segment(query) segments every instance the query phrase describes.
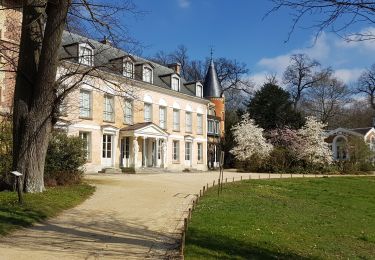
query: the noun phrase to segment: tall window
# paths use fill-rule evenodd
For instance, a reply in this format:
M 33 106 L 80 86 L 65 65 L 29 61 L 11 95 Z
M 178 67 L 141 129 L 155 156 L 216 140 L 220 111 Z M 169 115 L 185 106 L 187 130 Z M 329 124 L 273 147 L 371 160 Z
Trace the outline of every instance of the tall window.
M 173 130 L 176 131 L 180 131 L 180 110 L 176 109 L 173 109 Z
M 152 83 L 152 69 L 147 67 L 144 67 L 143 70 L 143 81 L 147 82 Z
M 89 132 L 79 132 L 80 139 L 81 138 L 84 142 L 84 150 L 86 154 L 86 159 L 89 160 L 91 159 L 91 133 Z
M 209 133 L 213 134 L 214 132 L 214 121 L 212 120 L 208 120 L 208 133 Z
M 198 162 L 202 162 L 203 158 L 203 144 L 201 143 L 197 143 L 197 156 Z
M 219 121 L 215 121 L 215 133 L 218 134 L 219 134 L 220 129 L 220 125 Z
M 166 129 L 166 125 L 167 115 L 166 107 L 160 106 L 159 109 L 159 125 L 162 129 Z
M 108 135 L 104 134 L 103 137 L 103 142 L 102 157 L 105 158 L 112 158 L 112 135 Z
M 172 89 L 172 90 L 179 91 L 179 87 L 180 83 L 178 82 L 180 82 L 179 78 L 175 77 L 172 77 L 172 83 L 171 81 Z
M 197 85 L 196 88 L 196 96 L 198 97 L 202 97 L 202 86 L 201 85 Z
M 203 132 L 203 115 L 201 114 L 197 114 L 197 132 L 198 134 L 202 134 Z
M 93 50 L 91 48 L 84 46 L 79 46 L 79 63 L 90 66 L 93 66 Z
M 129 99 L 125 99 L 124 106 L 124 120 L 125 124 L 132 124 L 133 122 L 133 101 Z
M 152 104 L 146 103 L 144 103 L 144 121 L 147 122 L 152 122 Z
M 190 142 L 185 142 L 185 161 L 190 161 L 191 159 L 191 149 L 192 143 Z
M 104 104 L 103 117 L 104 121 L 114 122 L 114 97 L 109 95 L 104 95 Z
M 178 160 L 179 162 L 179 141 L 173 141 L 172 148 L 172 157 L 173 161 L 177 162 Z
M 133 63 L 129 61 L 125 61 L 123 67 L 123 74 L 124 76 L 129 78 L 133 78 Z
M 186 112 L 185 117 L 185 124 L 186 128 L 185 131 L 188 132 L 192 132 L 192 113 L 190 112 Z
M 84 90 L 80 90 L 80 117 L 85 118 L 90 118 L 92 113 L 91 112 L 91 91 Z

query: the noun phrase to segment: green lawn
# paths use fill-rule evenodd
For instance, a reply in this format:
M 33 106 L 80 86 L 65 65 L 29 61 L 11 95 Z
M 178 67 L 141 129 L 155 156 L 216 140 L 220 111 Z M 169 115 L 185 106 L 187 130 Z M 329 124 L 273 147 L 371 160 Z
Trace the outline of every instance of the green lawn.
M 19 205 L 18 200 L 17 193 L 13 192 L 0 192 L 0 235 L 4 235 L 17 228 L 29 226 L 36 222 L 41 221 L 47 218 L 55 216 L 63 210 L 74 207 L 92 195 L 95 189 L 94 187 L 87 184 L 81 184 L 79 185 L 74 185 L 63 187 L 48 188 L 45 192 L 37 194 L 24 194 L 24 205 Z
M 375 259 L 375 177 L 351 177 L 331 178 L 306 179 L 262 180 L 253 180 L 230 184 L 224 187 L 222 196 L 218 197 L 216 188 L 210 190 L 201 200 L 193 215 L 188 231 L 186 241 L 185 255 L 186 259 L 287 259 L 295 258 L 300 259 Z

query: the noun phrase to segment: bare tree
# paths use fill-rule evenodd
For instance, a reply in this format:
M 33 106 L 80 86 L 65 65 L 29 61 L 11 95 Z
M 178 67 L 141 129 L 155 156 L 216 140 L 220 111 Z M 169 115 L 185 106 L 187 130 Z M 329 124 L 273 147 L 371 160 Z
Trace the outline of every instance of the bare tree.
M 59 106 L 66 96 L 73 91 L 87 77 L 100 79 L 119 92 L 123 91 L 119 82 L 114 79 L 103 77 L 103 68 L 110 65 L 104 63 L 94 67 L 87 67 L 69 63 L 66 58 L 60 57 L 60 51 L 62 36 L 65 28 L 70 28 L 66 18 L 74 19 L 90 32 L 105 36 L 115 45 L 123 45 L 130 40 L 126 37 L 127 31 L 118 18 L 121 13 L 131 12 L 135 6 L 129 1 L 125 1 L 106 4 L 96 0 L 22 0 L 21 4 L 23 13 L 20 46 L 19 46 L 16 82 L 14 97 L 13 122 L 13 169 L 23 173 L 23 189 L 27 192 L 40 192 L 44 190 L 44 183 L 43 179 L 45 158 L 50 134 L 54 125 L 57 121 Z M 64 73 L 57 74 L 58 69 Z M 15 8 L 14 4 L 8 8 Z
M 307 114 L 312 115 L 319 119 L 322 122 L 331 126 L 335 120 L 335 118 L 342 114 L 345 106 L 351 101 L 351 92 L 347 86 L 341 81 L 331 75 L 326 75 L 324 78 L 314 84 L 314 86 L 308 90 L 303 101 L 303 108 Z
M 362 73 L 358 80 L 357 84 L 357 88 L 358 92 L 364 94 L 368 99 L 369 103 L 374 111 L 375 109 L 375 64 L 374 64 L 368 69 Z
M 270 0 L 274 3 L 274 7 L 265 15 L 269 15 L 272 13 L 284 8 L 292 10 L 292 25 L 288 35 L 288 40 L 289 40 L 297 25 L 303 23 L 303 19 L 315 15 L 319 16 L 311 26 L 316 29 L 316 37 L 318 37 L 320 33 L 327 29 L 335 33 L 349 41 L 356 41 L 375 40 L 375 32 L 370 30 L 361 32 L 355 31 L 358 24 L 365 26 L 374 25 L 375 21 L 375 1 L 351 0 Z
M 235 60 L 224 58 L 219 58 L 215 60 L 215 65 L 219 81 L 222 87 L 223 94 L 225 95 L 228 107 L 232 107 L 235 109 L 242 105 L 242 101 L 244 100 L 243 95 L 252 95 L 254 84 L 250 79 L 248 70 L 245 63 L 241 63 Z M 188 81 L 202 81 L 205 77 L 206 72 L 210 63 L 210 58 L 206 58 L 205 60 L 190 60 L 187 48 L 183 45 L 179 45 L 176 50 L 168 54 L 162 51 L 157 52 L 151 60 L 164 65 L 177 62 L 181 64 L 181 76 L 185 78 Z
M 290 65 L 286 69 L 283 76 L 283 81 L 287 86 L 293 100 L 293 106 L 295 110 L 298 109 L 298 106 L 304 92 L 308 89 L 314 86 L 314 84 L 318 82 L 323 79 L 330 71 L 329 69 L 318 72 L 319 66 L 320 68 L 320 63 L 315 60 L 313 60 L 305 54 L 295 54 L 290 57 Z

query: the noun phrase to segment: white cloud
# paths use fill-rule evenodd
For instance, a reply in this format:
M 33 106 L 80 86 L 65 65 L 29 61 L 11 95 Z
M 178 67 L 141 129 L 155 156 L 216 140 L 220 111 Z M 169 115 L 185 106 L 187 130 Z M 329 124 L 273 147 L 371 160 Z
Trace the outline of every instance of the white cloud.
M 329 55 L 331 49 L 328 42 L 328 37 L 324 33 L 316 40 L 315 45 L 312 40 L 310 44 L 312 47 L 307 48 L 295 49 L 286 54 L 277 56 L 272 58 L 263 58 L 256 64 L 265 69 L 272 71 L 273 73 L 282 74 L 290 62 L 290 56 L 294 54 L 304 53 L 308 55 L 310 58 L 315 59 L 321 61 L 326 60 Z
M 286 53 L 273 57 L 264 57 L 258 61 L 254 70 L 255 73 L 253 77 L 256 83 L 263 83 L 267 74 L 276 73 L 279 80 L 282 76 L 284 71 L 289 64 L 291 55 L 299 53 L 305 53 L 311 58 L 319 61 L 323 67 L 331 67 L 335 72 L 335 76 L 348 84 L 355 82 L 365 68 L 375 61 L 375 41 L 353 42 L 346 42 L 343 40 L 332 34 L 323 33 L 315 42 L 310 41 L 308 45 L 309 47 L 294 49 Z M 362 32 L 370 32 L 369 27 Z M 371 32 L 375 33 L 375 26 Z
M 347 41 L 343 39 L 338 39 L 335 43 L 337 47 L 345 49 L 350 48 L 354 48 L 360 49 L 363 51 L 374 51 L 375 49 L 375 40 L 370 40 L 358 41 L 359 38 L 355 36 L 351 36 L 353 37 L 349 37 L 354 40 L 352 41 Z M 375 35 L 375 27 L 367 27 L 369 28 L 365 28 L 358 33 L 361 35 Z
M 350 83 L 355 82 L 362 73 L 365 70 L 363 69 L 338 69 L 337 71 L 336 69 L 334 75 L 345 83 L 349 84 Z
M 190 7 L 191 3 L 190 0 L 178 0 L 178 3 L 181 8 L 186 8 Z

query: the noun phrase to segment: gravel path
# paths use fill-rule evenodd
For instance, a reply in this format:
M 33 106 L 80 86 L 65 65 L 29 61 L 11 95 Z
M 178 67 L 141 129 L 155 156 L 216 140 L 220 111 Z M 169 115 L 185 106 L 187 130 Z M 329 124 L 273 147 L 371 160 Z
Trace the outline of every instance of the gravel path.
M 93 196 L 77 207 L 63 212 L 60 216 L 29 228 L 20 230 L 0 239 L 0 259 L 77 259 L 178 259 L 178 244 L 184 218 L 187 214 L 187 210 L 192 200 L 207 183 L 211 186 L 213 181 L 218 179 L 218 172 L 208 172 L 206 173 L 176 173 L 125 175 L 87 175 L 88 181 L 96 186 L 97 190 Z M 234 176 L 237 181 L 242 176 L 247 179 L 250 175 L 254 178 L 268 178 L 268 174 L 243 174 L 232 172 L 225 172 L 223 177 L 231 181 Z M 277 178 L 281 175 L 270 175 Z

